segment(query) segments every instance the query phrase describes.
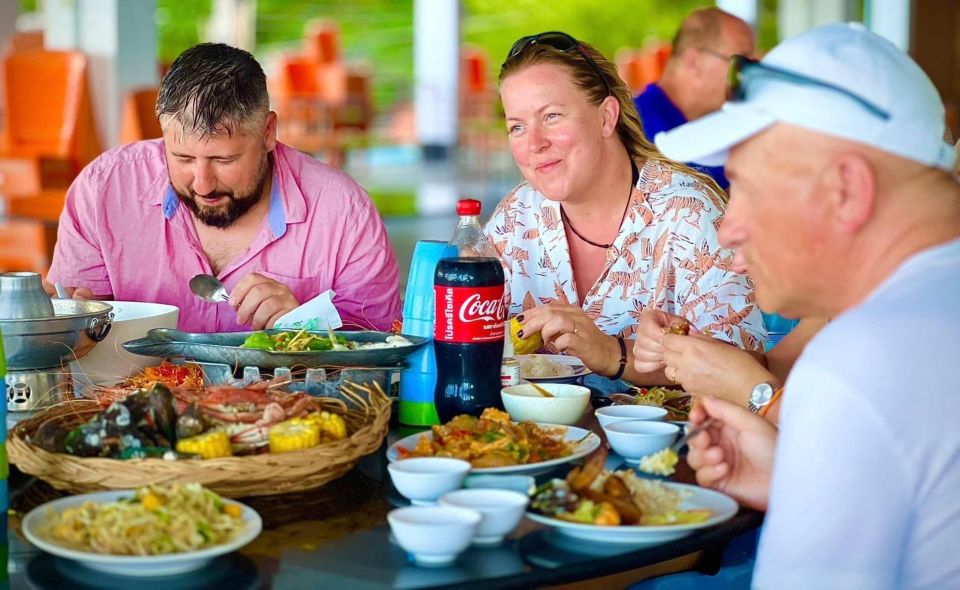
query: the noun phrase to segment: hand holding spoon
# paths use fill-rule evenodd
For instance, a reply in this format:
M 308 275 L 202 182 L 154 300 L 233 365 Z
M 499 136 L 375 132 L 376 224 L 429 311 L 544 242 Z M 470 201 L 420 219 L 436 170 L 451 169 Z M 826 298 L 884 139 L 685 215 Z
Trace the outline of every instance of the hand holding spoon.
M 220 302 L 229 300 L 229 295 L 221 281 L 212 275 L 204 274 L 198 274 L 189 281 L 189 285 L 192 292 L 200 299 L 210 302 Z

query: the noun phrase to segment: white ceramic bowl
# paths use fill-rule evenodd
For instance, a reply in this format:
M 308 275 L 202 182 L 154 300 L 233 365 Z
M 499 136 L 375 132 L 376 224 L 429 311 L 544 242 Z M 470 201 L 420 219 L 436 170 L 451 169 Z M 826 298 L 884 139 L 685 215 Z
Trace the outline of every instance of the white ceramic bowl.
M 416 506 L 396 509 L 389 512 L 387 518 L 395 539 L 402 548 L 413 555 L 414 559 L 419 565 L 432 566 L 442 566 L 453 562 L 459 554 L 467 548 L 473 539 L 482 519 L 481 514 L 474 510 L 449 506 Z
M 642 405 L 614 405 L 605 407 L 599 408 L 594 412 L 602 428 L 607 426 L 616 422 L 628 420 L 665 421 L 668 412 L 663 408 L 654 406 Z
M 553 424 L 572 425 L 578 422 L 589 404 L 590 390 L 586 387 L 572 384 L 544 383 L 539 385 L 555 397 L 545 397 L 529 384 L 521 384 L 504 388 L 501 392 L 504 407 L 514 421 L 528 421 Z
M 460 488 L 471 467 L 469 462 L 460 459 L 436 457 L 415 457 L 388 464 L 388 471 L 397 490 L 415 505 L 432 504 L 444 494 Z
M 661 450 L 671 445 L 679 435 L 680 427 L 674 424 L 665 422 L 644 420 L 627 420 L 613 423 L 603 428 L 608 441 L 615 452 L 623 457 L 627 462 L 636 463 L 643 457 Z
M 472 543 L 479 545 L 490 545 L 500 543 L 504 537 L 516 528 L 523 516 L 529 501 L 528 495 L 513 491 L 499 489 L 461 489 L 446 494 L 439 499 L 438 504 L 442 506 L 451 506 L 471 509 L 481 513 L 482 519 Z
M 86 355 L 77 361 L 71 362 L 71 369 L 75 382 L 81 386 L 97 382 L 122 379 L 140 372 L 143 368 L 160 364 L 161 358 L 131 354 L 121 347 L 124 342 L 146 336 L 149 330 L 155 328 L 177 328 L 179 309 L 171 305 L 141 302 L 109 301 L 114 317 L 110 331 L 105 339 L 99 343 Z

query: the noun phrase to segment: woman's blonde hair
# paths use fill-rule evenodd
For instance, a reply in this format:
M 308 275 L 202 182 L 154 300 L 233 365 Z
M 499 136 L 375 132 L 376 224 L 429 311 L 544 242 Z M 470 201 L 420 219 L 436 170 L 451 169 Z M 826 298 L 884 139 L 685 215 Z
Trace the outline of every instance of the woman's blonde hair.
M 581 88 L 590 102 L 599 105 L 607 96 L 608 87 L 610 93 L 619 103 L 619 115 L 616 127 L 618 136 L 632 159 L 639 162 L 650 161 L 660 163 L 669 168 L 690 176 L 700 181 L 726 203 L 726 194 L 710 176 L 695 170 L 684 164 L 666 158 L 644 134 L 641 121 L 629 89 L 619 75 L 615 66 L 593 47 L 581 41 L 577 41 L 580 51 L 572 49 L 563 51 L 542 43 L 529 43 L 516 54 L 506 59 L 501 67 L 498 80 L 501 84 L 509 76 L 533 65 L 545 63 L 561 65 L 570 72 L 574 83 Z M 596 66 L 596 71 L 587 60 L 587 55 Z

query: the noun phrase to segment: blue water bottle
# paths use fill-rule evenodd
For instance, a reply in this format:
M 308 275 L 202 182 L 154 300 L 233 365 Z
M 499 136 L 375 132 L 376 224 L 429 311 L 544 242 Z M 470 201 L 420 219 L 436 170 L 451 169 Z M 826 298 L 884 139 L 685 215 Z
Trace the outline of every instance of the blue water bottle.
M 429 240 L 417 241 L 412 258 L 404 300 L 403 315 L 403 333 L 427 338 L 431 340 L 407 358 L 408 367 L 401 372 L 399 395 L 399 422 L 404 425 L 425 426 L 439 423 L 434 401 L 434 391 L 436 384 L 436 363 L 433 342 L 435 314 L 433 281 L 437 264 L 442 258 L 456 256 L 456 249 L 445 242 Z

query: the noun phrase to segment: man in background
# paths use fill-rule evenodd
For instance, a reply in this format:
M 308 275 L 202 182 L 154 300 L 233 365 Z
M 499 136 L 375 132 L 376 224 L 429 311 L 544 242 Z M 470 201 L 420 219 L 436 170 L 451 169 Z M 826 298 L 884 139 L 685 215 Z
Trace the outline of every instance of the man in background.
M 708 8 L 693 12 L 684 20 L 673 41 L 671 55 L 661 79 L 649 85 L 634 100 L 641 118 L 645 135 L 652 140 L 659 132 L 669 130 L 719 109 L 724 102 L 726 78 L 730 57 L 734 55 L 753 56 L 755 49 L 754 33 L 746 22 L 717 8 Z M 710 175 L 726 191 L 729 185 L 721 166 L 711 167 L 690 163 L 696 168 Z

